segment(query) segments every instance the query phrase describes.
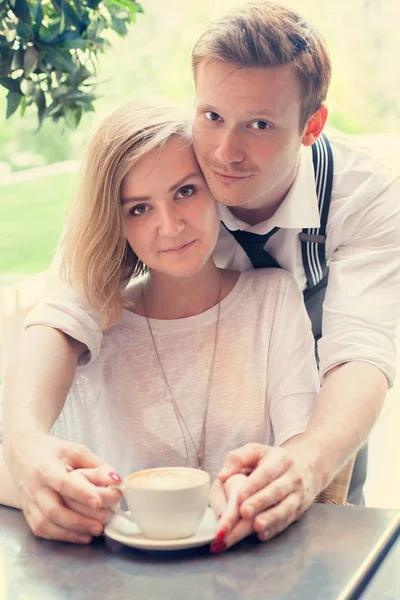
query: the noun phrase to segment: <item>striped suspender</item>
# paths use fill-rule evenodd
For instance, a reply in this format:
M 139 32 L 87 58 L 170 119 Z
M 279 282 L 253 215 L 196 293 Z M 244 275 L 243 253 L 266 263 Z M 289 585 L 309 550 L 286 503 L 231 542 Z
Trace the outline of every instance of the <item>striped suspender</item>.
M 326 229 L 330 203 L 332 189 L 333 173 L 333 157 L 331 147 L 328 138 L 322 133 L 317 140 L 312 146 L 313 162 L 320 217 L 320 228 L 315 228 L 303 229 L 300 235 L 303 264 L 307 280 L 307 288 L 313 288 L 327 276 L 328 272 L 325 251 Z

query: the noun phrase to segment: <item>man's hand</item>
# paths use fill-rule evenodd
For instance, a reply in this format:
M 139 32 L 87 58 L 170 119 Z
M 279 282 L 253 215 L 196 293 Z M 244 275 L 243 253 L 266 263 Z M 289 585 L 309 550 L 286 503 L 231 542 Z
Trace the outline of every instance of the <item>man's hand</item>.
M 298 443 L 292 437 L 294 444 L 289 443 L 284 447 L 274 447 L 251 443 L 229 453 L 226 457 L 223 467 L 217 476 L 223 484 L 234 474 L 251 471 L 246 484 L 238 494 L 238 502 L 240 506 L 240 515 L 245 520 L 251 520 L 260 540 L 265 541 L 280 533 L 293 522 L 298 519 L 311 504 L 319 492 L 310 463 L 307 459 L 306 454 L 302 452 Z
M 83 446 L 55 438 L 45 433 L 32 433 L 13 441 L 8 448 L 7 465 L 19 491 L 22 509 L 29 525 L 35 535 L 44 538 L 79 543 L 89 543 L 93 536 L 101 535 L 103 528 L 103 520 L 106 515 L 98 511 L 104 508 L 103 503 L 104 491 L 89 481 L 87 477 L 69 474 L 73 469 L 102 467 L 101 476 L 96 480 L 102 485 L 109 485 L 117 481 L 112 477 L 105 475 L 105 472 L 113 474 L 113 468 Z M 114 497 L 114 503 L 119 500 L 119 491 L 109 490 Z M 75 510 L 80 507 L 79 514 Z
M 311 465 L 297 438 L 287 441 L 284 447 L 274 447 L 253 443 L 248 444 L 227 454 L 224 464 L 213 485 L 210 502 L 216 514 L 220 515 L 216 539 L 212 547 L 212 551 L 219 551 L 231 546 L 255 531 L 262 542 L 268 540 L 284 530 L 293 522 L 298 519 L 311 504 L 320 490 L 316 482 Z

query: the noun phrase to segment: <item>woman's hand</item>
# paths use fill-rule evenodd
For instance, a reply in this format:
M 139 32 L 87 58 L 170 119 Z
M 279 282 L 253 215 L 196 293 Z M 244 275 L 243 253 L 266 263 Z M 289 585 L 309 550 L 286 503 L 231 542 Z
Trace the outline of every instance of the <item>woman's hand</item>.
M 240 514 L 240 506 L 238 500 L 241 491 L 245 489 L 247 484 L 247 476 L 242 474 L 234 474 L 223 483 L 217 477 L 212 486 L 210 496 L 210 504 L 218 518 L 218 527 L 215 539 L 210 548 L 213 553 L 219 552 L 228 548 L 254 532 L 253 525 L 250 520 L 244 520 Z
M 227 454 L 222 468 L 217 477 L 222 484 L 226 485 L 233 476 L 245 472 L 250 473 L 236 495 L 240 516 L 246 523 L 251 522 L 254 530 L 262 542 L 270 539 L 285 529 L 293 522 L 298 519 L 311 504 L 320 490 L 317 488 L 311 464 L 306 453 L 301 451 L 301 447 L 295 437 L 291 439 L 282 447 L 273 447 L 254 443 L 250 443 L 238 449 Z M 231 540 L 226 534 L 225 541 Z
M 97 521 L 104 525 L 111 519 L 114 513 L 110 508 L 121 500 L 121 492 L 110 486 L 121 484 L 121 478 L 115 473 L 110 471 L 110 465 L 103 465 L 99 467 L 78 469 L 70 472 L 70 477 L 75 478 L 77 484 L 85 480 L 97 487 L 97 492 L 101 498 L 101 507 L 97 509 L 89 508 L 91 507 L 78 501 L 67 497 L 63 497 L 64 504 L 73 511 L 81 515 Z
M 103 492 L 86 477 L 71 476 L 70 472 L 75 469 L 84 468 L 104 467 L 104 472 L 113 473 L 114 469 L 84 446 L 58 439 L 44 433 L 32 433 L 23 436 L 9 446 L 7 456 L 7 465 L 17 486 L 23 512 L 33 533 L 39 537 L 77 543 L 89 543 L 93 537 L 101 534 L 103 530 L 103 513 L 95 512 L 103 508 Z M 84 517 L 85 510 L 76 511 L 68 507 L 67 502 L 74 506 L 85 507 L 89 509 Z M 103 477 L 102 486 L 117 482 L 111 477 Z

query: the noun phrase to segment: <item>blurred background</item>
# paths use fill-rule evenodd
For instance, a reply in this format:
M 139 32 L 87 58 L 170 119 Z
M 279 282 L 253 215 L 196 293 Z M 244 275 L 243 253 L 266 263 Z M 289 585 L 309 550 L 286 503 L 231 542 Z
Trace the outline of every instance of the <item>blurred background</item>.
M 66 203 L 75 189 L 80 158 L 91 130 L 103 117 L 130 99 L 159 93 L 189 105 L 193 103 L 194 89 L 190 67 L 190 53 L 196 40 L 211 21 L 234 6 L 243 4 L 237 0 L 142 0 L 143 14 L 138 14 L 136 24 L 131 25 L 125 39 L 110 32 L 109 37 L 112 47 L 100 56 L 95 112 L 84 115 L 78 129 L 74 131 L 47 120 L 38 132 L 36 111 L 28 109 L 22 119 L 18 110 L 10 119 L 5 120 L 6 90 L 0 86 L 0 376 L 3 371 L 7 352 L 23 316 L 38 296 L 61 231 Z M 400 147 L 400 77 L 398 44 L 400 15 L 400 3 L 390 0 L 283 0 L 283 4 L 298 10 L 324 34 L 330 48 L 333 64 L 333 78 L 328 99 L 329 115 L 328 124 L 348 133 L 368 136 L 369 144 L 385 150 L 388 156 Z M 400 422 L 400 392 L 397 386 L 390 394 L 383 414 L 371 438 L 371 463 L 367 494 L 368 504 L 400 507 L 400 486 L 397 467 L 393 468 L 400 459 L 400 445 L 398 433 Z
M 234 6 L 243 3 L 236 0 L 199 0 L 195 2 L 184 0 L 142 0 L 143 14 L 138 14 L 136 24 L 131 24 L 127 37 L 122 39 L 115 34 L 108 34 L 113 47 L 100 56 L 97 95 L 94 112 L 84 115 L 78 129 L 72 132 L 61 123 L 55 124 L 47 119 L 38 133 L 36 111 L 28 109 L 22 119 L 18 111 L 5 122 L 5 89 L 0 86 L 0 182 L 6 183 L 9 171 L 19 171 L 80 158 L 90 131 L 104 116 L 132 98 L 154 94 L 160 94 L 188 104 L 193 102 L 194 89 L 190 67 L 190 56 L 193 45 L 208 23 Z M 400 19 L 400 3 L 386 0 L 286 0 L 285 4 L 303 13 L 326 37 L 333 60 L 333 77 L 328 100 L 330 125 L 349 133 L 400 133 L 400 70 L 398 66 L 398 23 Z M 65 204 L 74 187 L 76 164 L 64 165 L 65 173 L 54 174 L 54 168 L 38 172 L 39 178 L 0 188 L 0 274 L 34 273 L 47 267 L 60 232 Z

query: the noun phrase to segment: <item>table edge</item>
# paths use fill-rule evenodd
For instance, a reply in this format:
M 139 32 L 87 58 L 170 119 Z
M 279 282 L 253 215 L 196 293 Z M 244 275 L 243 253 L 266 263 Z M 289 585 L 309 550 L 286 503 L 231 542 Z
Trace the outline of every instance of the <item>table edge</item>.
M 367 585 L 369 581 L 397 539 L 400 533 L 400 512 L 392 520 L 385 531 L 380 537 L 369 553 L 336 600 L 357 600 Z

